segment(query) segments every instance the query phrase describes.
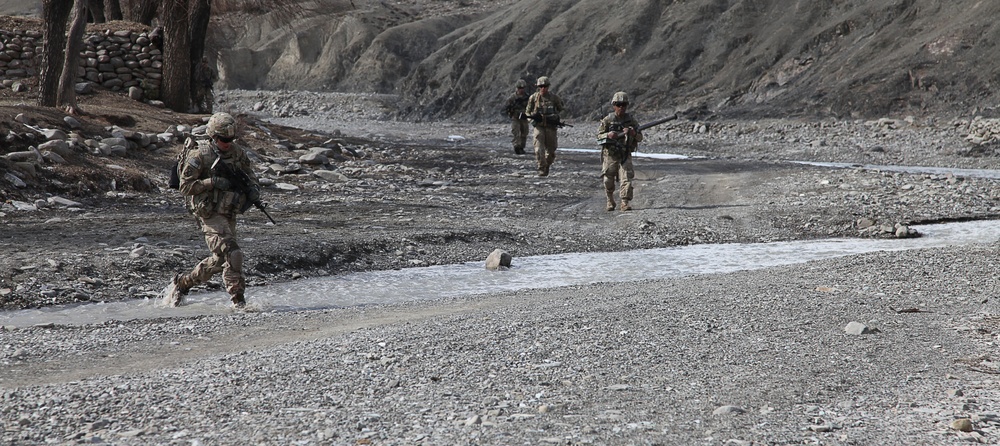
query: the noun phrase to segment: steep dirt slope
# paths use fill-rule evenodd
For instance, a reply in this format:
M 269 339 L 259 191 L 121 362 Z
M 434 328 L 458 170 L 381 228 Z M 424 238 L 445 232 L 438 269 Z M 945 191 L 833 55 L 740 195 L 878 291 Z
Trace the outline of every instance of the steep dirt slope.
M 998 70 L 993 59 L 1000 31 L 993 22 L 1000 12 L 1000 3 L 977 0 L 884 0 L 864 1 L 706 0 L 702 1 L 608 0 L 494 1 L 428 2 L 417 0 L 390 2 L 356 0 L 354 9 L 346 2 L 328 2 L 321 16 L 303 17 L 299 22 L 278 27 L 263 25 L 259 17 L 225 35 L 236 49 L 221 52 L 228 87 L 306 89 L 395 93 L 412 103 L 410 116 L 496 119 L 496 105 L 515 79 L 550 75 L 575 117 L 595 117 L 604 112 L 608 95 L 618 88 L 632 92 L 645 111 L 700 107 L 719 112 L 856 116 L 951 111 L 967 112 L 977 106 L 990 107 Z

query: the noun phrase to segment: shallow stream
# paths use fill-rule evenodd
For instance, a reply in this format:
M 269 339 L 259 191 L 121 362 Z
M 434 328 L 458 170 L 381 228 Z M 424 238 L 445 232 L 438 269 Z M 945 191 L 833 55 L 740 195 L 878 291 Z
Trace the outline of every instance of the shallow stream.
M 328 309 L 340 307 L 439 299 L 459 296 L 609 282 L 626 282 L 758 269 L 871 252 L 919 249 L 993 242 L 1000 237 L 1000 221 L 976 221 L 914 227 L 924 236 L 910 239 L 838 239 L 746 244 L 713 244 L 607 253 L 577 253 L 514 258 L 510 270 L 488 271 L 482 262 L 347 274 L 255 287 L 248 290 L 248 299 L 252 309 L 269 312 Z M 76 325 L 102 323 L 108 321 L 233 313 L 225 292 L 193 292 L 182 307 L 164 308 L 157 299 L 104 303 L 88 303 L 0 313 L 0 325 L 10 327 L 50 324 Z

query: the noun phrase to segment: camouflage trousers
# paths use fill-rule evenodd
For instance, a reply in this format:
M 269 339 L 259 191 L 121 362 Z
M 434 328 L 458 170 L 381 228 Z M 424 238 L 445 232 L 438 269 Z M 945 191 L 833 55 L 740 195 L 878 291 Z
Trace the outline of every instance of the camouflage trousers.
M 549 168 L 555 159 L 557 144 L 558 146 L 557 127 L 536 126 L 534 129 L 534 147 L 538 168 L 539 174 L 544 176 L 548 174 Z
M 192 271 L 183 278 L 182 286 L 186 289 L 208 282 L 215 274 L 222 273 L 223 282 L 229 295 L 236 295 L 245 292 L 245 279 L 242 272 L 243 256 L 242 252 L 236 241 L 236 218 L 223 215 L 216 214 L 211 217 L 200 220 L 206 243 L 212 254 L 197 264 Z
M 195 95 L 195 105 L 200 113 L 209 114 L 213 113 L 214 97 L 213 89 L 210 87 L 197 87 Z
M 602 168 L 601 173 L 606 193 L 609 199 L 613 196 L 616 186 L 616 182 L 620 182 L 620 195 L 621 199 L 631 201 L 633 198 L 633 190 L 632 181 L 634 177 L 634 172 L 631 154 L 625 148 L 620 151 L 613 147 L 610 148 L 606 146 L 602 148 Z
M 525 149 L 528 133 L 528 120 L 524 119 L 517 119 L 516 117 L 511 119 L 512 123 L 511 125 L 512 143 L 513 148 L 516 154 L 523 154 Z

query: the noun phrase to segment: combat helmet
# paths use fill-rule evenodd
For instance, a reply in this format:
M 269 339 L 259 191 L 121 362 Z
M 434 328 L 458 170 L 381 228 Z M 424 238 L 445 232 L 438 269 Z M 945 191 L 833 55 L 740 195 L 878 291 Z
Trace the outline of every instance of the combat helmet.
M 629 99 L 627 93 L 623 91 L 619 91 L 614 94 L 610 104 L 615 105 L 619 105 L 623 104 L 627 105 L 629 103 Z
M 208 122 L 206 132 L 209 137 L 235 138 L 236 134 L 236 120 L 228 113 L 220 112 L 212 115 Z
M 549 86 L 550 84 L 549 78 L 546 76 L 542 76 L 537 79 L 536 86 L 537 87 L 545 86 Z
M 518 79 L 515 83 L 515 88 L 526 88 L 527 84 L 523 79 Z

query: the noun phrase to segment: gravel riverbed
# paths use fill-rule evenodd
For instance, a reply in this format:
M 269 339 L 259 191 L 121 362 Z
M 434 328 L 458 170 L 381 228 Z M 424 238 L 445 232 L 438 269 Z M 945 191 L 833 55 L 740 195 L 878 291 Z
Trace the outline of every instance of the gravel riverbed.
M 0 331 L 0 441 L 4 444 L 166 444 L 479 445 L 544 444 L 751 445 L 804 444 L 843 445 L 1000 443 L 1000 365 L 993 359 L 1000 316 L 997 311 L 996 239 L 978 245 L 868 254 L 736 273 L 476 295 L 428 302 L 295 312 L 233 312 L 222 315 L 113 322 L 80 326 L 3 327 Z M 296 201 L 364 208 L 385 220 L 363 226 L 352 236 L 321 232 L 318 224 L 290 221 L 287 232 L 317 231 L 294 247 L 325 240 L 337 244 L 404 235 L 430 265 L 484 258 L 492 248 L 510 249 L 517 256 L 549 253 L 834 237 L 895 237 L 894 233 L 868 230 L 867 220 L 875 226 L 993 218 L 998 208 L 994 180 L 950 174 L 913 174 L 856 168 L 832 169 L 790 164 L 785 160 L 994 169 L 997 161 L 986 148 L 965 143 L 970 119 L 855 121 L 681 121 L 649 132 L 646 151 L 690 155 L 690 161 L 638 161 L 637 210 L 604 213 L 591 154 L 560 154 L 550 179 L 530 178 L 531 164 L 508 153 L 502 124 L 400 123 L 383 116 L 334 119 L 322 115 L 320 101 L 331 102 L 330 113 L 344 117 L 363 108 L 344 106 L 355 98 L 303 93 L 276 97 L 258 91 L 220 95 L 221 104 L 260 112 L 285 106 L 290 116 L 261 118 L 369 139 L 370 161 L 352 165 L 370 185 L 350 182 L 303 196 L 275 196 L 276 209 L 293 212 Z M 398 176 L 462 178 L 444 189 L 414 187 L 411 179 L 394 184 L 382 163 L 416 163 L 421 154 L 452 156 L 451 170 L 412 164 L 421 174 L 396 167 Z M 580 122 L 560 136 L 566 145 L 589 146 L 590 125 Z M 250 258 L 291 256 L 276 244 L 250 252 Z M 425 235 L 444 228 L 457 237 L 435 241 Z M 307 276 L 332 267 L 325 263 L 300 267 Z M 374 253 L 369 269 L 396 265 Z M 269 229 L 246 229 L 253 239 L 267 238 Z M 290 104 L 303 104 L 312 114 L 298 116 Z M 90 248 L 81 243 L 60 249 L 87 253 Z M 421 209 L 428 193 L 444 198 Z M 370 192 L 384 198 L 350 199 Z M 11 215 L 12 227 L 29 217 Z M 336 273 L 365 267 L 345 264 Z M 156 270 L 165 277 L 175 263 Z
M 996 245 L 967 248 L 873 254 L 756 271 L 647 282 L 598 285 L 469 297 L 440 302 L 282 314 L 247 313 L 179 320 L 115 322 L 85 327 L 34 327 L 0 333 L 7 376 L 2 396 L 5 443 L 228 444 L 936 444 L 995 443 L 1000 423 L 1000 400 L 995 379 L 998 369 L 991 357 L 997 323 L 992 262 Z M 873 333 L 849 334 L 844 331 L 850 321 L 865 324 Z M 965 433 L 951 427 L 959 419 L 969 419 L 974 430 Z

